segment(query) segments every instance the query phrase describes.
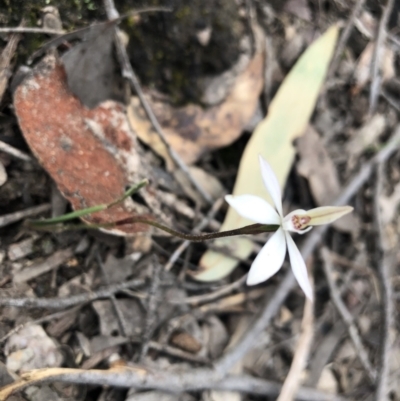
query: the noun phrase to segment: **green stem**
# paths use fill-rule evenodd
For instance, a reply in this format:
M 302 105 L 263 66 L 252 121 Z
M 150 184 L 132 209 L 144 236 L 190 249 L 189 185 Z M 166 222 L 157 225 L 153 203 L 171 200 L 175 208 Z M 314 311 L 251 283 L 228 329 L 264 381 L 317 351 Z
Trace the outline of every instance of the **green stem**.
M 82 217 L 87 215 L 105 210 L 117 205 L 138 191 L 149 183 L 149 179 L 145 179 L 136 184 L 130 187 L 121 197 L 109 204 L 98 205 L 91 207 L 79 210 L 69 213 L 53 218 L 41 220 L 34 220 L 29 222 L 28 224 L 36 228 L 50 226 L 65 222 L 73 219 Z

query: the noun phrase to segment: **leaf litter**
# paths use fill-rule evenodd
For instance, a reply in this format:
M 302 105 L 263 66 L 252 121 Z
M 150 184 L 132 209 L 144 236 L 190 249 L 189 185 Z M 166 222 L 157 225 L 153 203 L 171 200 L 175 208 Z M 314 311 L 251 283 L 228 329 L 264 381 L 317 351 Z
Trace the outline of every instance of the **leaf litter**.
M 168 152 L 149 123 L 135 94 L 128 93 L 113 46 L 115 24 L 89 29 L 79 43 L 62 41 L 33 67 L 19 84 L 14 80 L 12 109 L 7 78 L 2 102 L 1 141 L 8 145 L 0 149 L 4 184 L 0 188 L 2 229 L 0 234 L 2 318 L 0 322 L 5 370 L 15 382 L 2 381 L 0 399 L 33 383 L 24 393 L 25 399 L 68 399 L 68 391 L 60 392 L 39 382 L 60 380 L 107 386 L 101 393 L 88 386 L 86 399 L 102 399 L 116 390 L 120 399 L 177 399 L 176 390 L 182 399 L 252 400 L 259 396 L 277 398 L 297 352 L 308 354 L 297 395 L 299 399 L 359 399 L 371 390 L 368 375 L 345 325 L 338 316 L 337 291 L 357 327 L 361 346 L 379 374 L 374 385 L 396 399 L 400 396 L 397 364 L 399 345 L 394 339 L 388 365 L 389 375 L 379 370 L 381 331 L 389 330 L 395 340 L 398 327 L 383 325 L 381 268 L 391 260 L 394 306 L 397 301 L 399 209 L 399 156 L 396 151 L 384 165 L 383 180 L 369 171 L 361 189 L 351 194 L 357 214 L 330 229 L 322 241 L 332 257 L 335 287 L 329 287 L 322 268 L 326 262 L 318 251 L 307 262 L 317 288 L 313 322 L 305 328 L 315 335 L 308 352 L 299 341 L 304 299 L 298 290 L 279 302 L 281 272 L 259 288 L 249 290 L 241 280 L 267 235 L 230 240 L 223 243 L 192 244 L 171 264 L 172 270 L 162 276 L 156 294 L 150 292 L 155 279 L 149 254 L 156 254 L 162 265 L 169 265 L 169 258 L 180 243 L 144 226 L 133 225 L 106 232 L 124 236 L 115 238 L 99 232 L 36 234 L 18 222 L 36 212 L 48 217 L 52 179 L 73 210 L 112 202 L 123 194 L 127 186 L 149 177 L 152 183 L 138 195 L 111 209 L 84 218 L 87 223 L 109 222 L 136 215 L 157 219 L 187 233 L 208 215 L 209 207 L 195 190 L 188 190 Z M 285 189 L 284 207 L 308 209 L 327 204 L 341 194 L 375 154 L 379 154 L 399 126 L 396 90 L 397 33 L 392 30 L 382 52 L 380 79 L 391 94 L 390 103 L 382 95 L 375 115 L 368 115 L 368 97 L 379 16 L 365 5 L 352 22 L 353 2 L 328 10 L 311 6 L 311 2 L 287 1 L 280 7 L 260 4 L 250 10 L 238 4 L 239 15 L 255 12 L 263 28 L 252 26 L 255 52 L 249 52 L 219 76 L 198 77 L 204 90 L 200 103 L 177 107 L 156 87 L 142 88 L 171 145 L 214 200 L 237 189 L 256 194 L 261 187 L 253 163 L 260 152 L 272 165 Z M 326 34 L 332 41 L 309 60 L 324 64 L 317 85 L 301 77 L 302 90 L 290 81 L 298 63 Z M 347 41 L 336 72 L 326 80 L 324 75 L 339 31 L 334 26 L 324 35 L 332 22 L 354 24 L 351 39 Z M 254 331 L 252 316 L 278 301 L 269 325 L 251 346 L 240 341 Z M 75 295 L 83 296 L 80 305 L 55 313 L 32 306 L 45 297 L 61 304 Z M 218 367 L 223 357 L 239 351 L 239 362 L 219 377 L 207 367 L 210 360 Z M 198 27 L 199 45 L 206 51 L 217 29 L 207 23 Z M 137 284 L 96 300 L 89 294 L 138 278 Z M 206 231 L 226 228 L 224 207 L 209 220 Z M 268 66 L 268 45 L 274 47 L 274 64 L 283 74 L 264 80 Z M 249 136 L 248 124 L 258 108 L 266 117 Z M 377 209 L 385 229 L 381 237 L 372 229 Z M 1 39 L 17 54 L 25 42 L 11 42 L 12 36 Z M 17 157 L 18 151 L 34 154 L 41 166 Z M 18 67 L 10 54 L 6 66 L 11 76 Z M 70 362 L 60 350 L 72 351 L 73 369 L 66 369 Z M 150 347 L 138 366 L 138 357 L 146 341 Z M 218 255 L 217 263 L 208 263 L 203 253 Z M 127 395 L 112 386 L 135 387 Z M 96 261 L 96 251 L 105 262 L 103 272 Z M 289 99 L 278 100 L 286 87 Z M 138 238 L 139 231 L 145 231 L 145 244 Z M 17 125 L 29 146 L 23 144 Z M 205 270 L 217 281 L 208 281 Z M 291 103 L 298 96 L 300 108 Z M 234 219 L 232 229 L 242 224 Z M 336 347 L 327 348 L 326 339 Z

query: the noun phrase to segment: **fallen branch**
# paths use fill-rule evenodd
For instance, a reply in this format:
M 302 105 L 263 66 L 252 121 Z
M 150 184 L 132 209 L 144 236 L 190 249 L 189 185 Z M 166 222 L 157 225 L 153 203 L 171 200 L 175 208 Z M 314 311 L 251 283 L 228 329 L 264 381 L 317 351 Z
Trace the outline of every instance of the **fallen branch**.
M 179 393 L 187 391 L 200 391 L 210 389 L 241 392 L 273 397 L 278 395 L 282 386 L 276 382 L 254 378 L 246 375 L 240 376 L 230 375 L 222 379 L 213 369 L 195 369 L 188 372 L 171 372 L 166 370 L 160 371 L 151 370 L 136 366 L 127 366 L 125 367 L 117 367 L 107 370 L 91 370 L 60 368 L 38 369 L 21 375 L 21 379 L 0 389 L 0 401 L 4 401 L 11 395 L 29 386 L 55 381 L 69 383 L 122 387 L 127 388 L 134 387 L 138 390 L 144 390 L 155 389 L 170 393 Z M 298 392 L 297 399 L 307 401 L 342 401 L 342 398 L 313 389 L 301 388 Z

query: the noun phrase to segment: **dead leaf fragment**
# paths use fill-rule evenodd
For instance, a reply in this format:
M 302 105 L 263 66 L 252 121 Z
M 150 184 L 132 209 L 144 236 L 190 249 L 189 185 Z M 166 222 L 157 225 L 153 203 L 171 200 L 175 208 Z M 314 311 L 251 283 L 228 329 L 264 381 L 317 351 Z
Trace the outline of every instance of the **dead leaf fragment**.
M 37 369 L 49 367 L 60 367 L 63 361 L 63 357 L 56 344 L 46 333 L 42 327 L 38 325 L 28 325 L 9 337 L 5 347 L 5 353 L 7 357 L 6 365 L 9 370 L 15 372 L 25 372 L 33 369 Z
M 243 131 L 243 127 L 250 121 L 257 108 L 258 98 L 263 86 L 263 53 L 255 55 L 246 68 L 237 78 L 227 98 L 219 105 L 204 109 L 197 105 L 190 105 L 179 108 L 174 108 L 167 103 L 157 98 L 155 94 L 147 91 L 146 97 L 162 127 L 169 143 L 172 147 L 181 157 L 185 163 L 192 164 L 208 151 L 229 145 L 237 139 Z M 128 112 L 129 121 L 141 140 L 149 146 L 165 160 L 169 170 L 174 170 L 174 165 L 165 147 L 154 130 L 137 98 L 133 96 Z
M 111 203 L 123 194 L 126 187 L 146 177 L 147 168 L 143 165 L 135 136 L 129 126 L 123 105 L 113 101 L 107 101 L 92 110 L 87 109 L 69 90 L 64 69 L 54 56 L 47 56 L 28 76 L 16 90 L 14 97 L 14 106 L 21 129 L 30 147 L 43 166 L 56 182 L 59 189 L 76 210 L 92 206 Z M 146 207 L 134 203 L 130 198 L 123 203 L 107 210 L 91 215 L 84 219 L 90 223 L 105 223 L 125 219 L 138 213 L 151 218 L 149 211 Z M 115 234 L 130 234 L 140 231 L 148 231 L 147 225 L 124 225 L 118 229 L 108 230 Z M 141 192 L 146 201 L 156 199 L 148 187 Z
M 1 161 L 0 162 L 0 186 L 1 186 L 7 182 L 7 173 L 5 168 Z
M 201 343 L 194 337 L 189 334 L 190 333 L 184 332 L 180 332 L 172 335 L 170 341 L 173 345 L 181 349 L 191 353 L 195 353 L 199 352 L 202 347 Z
M 80 100 L 84 104 L 89 108 L 93 108 L 103 101 L 111 100 L 123 101 L 122 84 L 122 79 L 115 73 L 119 70 L 113 56 L 114 24 L 100 24 L 91 26 L 86 33 L 83 41 L 75 46 L 63 55 L 62 59 L 67 75 L 68 85 L 71 90 Z
M 353 96 L 354 95 L 358 94 L 364 87 L 370 79 L 371 71 L 371 63 L 375 48 L 375 42 L 371 42 L 366 46 L 359 59 L 354 73 L 355 85 L 352 89 Z M 389 47 L 386 45 L 382 51 L 383 53 L 381 62 L 381 66 L 382 84 L 388 80 L 396 75 L 395 68 L 395 52 Z
M 322 371 L 320 378 L 317 385 L 317 389 L 332 394 L 337 394 L 338 392 L 338 383 L 330 367 L 326 365 Z
M 119 308 L 126 323 L 126 336 L 136 336 L 141 333 L 144 323 L 144 317 L 141 309 L 136 300 L 130 299 L 117 300 L 118 308 Z M 99 317 L 100 327 L 100 333 L 104 336 L 114 336 L 121 335 L 119 324 L 114 308 L 110 301 L 106 300 L 104 301 L 99 301 L 93 302 L 93 307 Z

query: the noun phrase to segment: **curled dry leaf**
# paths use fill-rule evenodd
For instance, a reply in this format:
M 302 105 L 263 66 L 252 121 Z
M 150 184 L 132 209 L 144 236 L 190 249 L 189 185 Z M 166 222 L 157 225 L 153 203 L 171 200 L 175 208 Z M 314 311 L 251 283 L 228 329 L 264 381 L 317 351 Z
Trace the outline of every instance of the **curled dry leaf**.
M 20 127 L 28 144 L 43 166 L 55 181 L 60 191 L 69 201 L 75 210 L 113 202 L 123 194 L 127 186 L 131 185 L 148 176 L 147 169 L 142 162 L 136 138 L 129 126 L 123 105 L 113 101 L 106 101 L 89 111 L 69 90 L 63 65 L 53 56 L 47 56 L 25 79 L 14 94 L 14 105 Z M 138 214 L 152 218 L 147 208 L 137 204 L 128 198 L 124 203 L 83 218 L 89 223 L 102 224 L 124 219 Z M 147 231 L 147 225 L 125 225 L 118 229 L 107 230 L 115 234 L 132 234 L 139 231 Z M 145 188 L 141 193 L 148 204 L 155 198 L 150 188 Z
M 163 129 L 169 143 L 187 164 L 194 164 L 205 152 L 232 144 L 241 134 L 243 129 L 253 116 L 257 108 L 258 98 L 263 86 L 263 61 L 264 57 L 262 53 L 257 53 L 245 69 L 237 78 L 229 94 L 221 104 L 205 109 L 197 105 L 191 104 L 177 109 L 147 90 L 146 96 L 153 110 Z M 174 164 L 169 155 L 167 150 L 154 130 L 139 102 L 138 98 L 133 97 L 128 111 L 129 121 L 141 140 L 151 147 L 157 153 L 164 158 L 170 171 L 174 169 Z

